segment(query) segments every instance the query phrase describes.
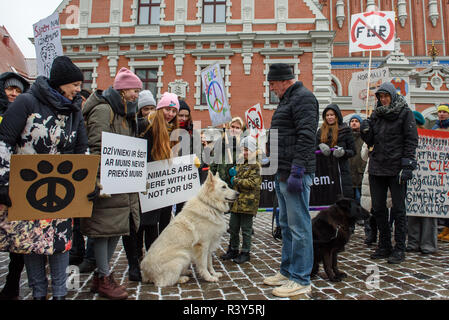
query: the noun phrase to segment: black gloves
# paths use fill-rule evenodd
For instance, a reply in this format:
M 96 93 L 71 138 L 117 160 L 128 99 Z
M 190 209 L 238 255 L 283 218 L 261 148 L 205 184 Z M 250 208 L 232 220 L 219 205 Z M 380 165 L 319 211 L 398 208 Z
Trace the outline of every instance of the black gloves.
M 89 201 L 93 201 L 100 196 L 100 192 L 102 189 L 101 185 L 100 185 L 97 183 L 96 183 L 94 191 L 88 194 L 87 197 Z
M 9 195 L 9 186 L 1 186 L 0 189 L 0 204 L 6 205 L 7 207 L 11 207 L 12 205 Z
M 399 173 L 399 183 L 407 183 L 407 181 L 413 178 L 413 170 L 415 170 L 417 165 L 417 161 L 413 159 L 403 158 L 401 160 L 401 165 L 402 169 Z
M 364 119 L 366 120 L 363 120 L 360 126 L 360 131 L 365 134 L 366 134 L 370 131 L 371 127 L 371 124 L 369 119 Z

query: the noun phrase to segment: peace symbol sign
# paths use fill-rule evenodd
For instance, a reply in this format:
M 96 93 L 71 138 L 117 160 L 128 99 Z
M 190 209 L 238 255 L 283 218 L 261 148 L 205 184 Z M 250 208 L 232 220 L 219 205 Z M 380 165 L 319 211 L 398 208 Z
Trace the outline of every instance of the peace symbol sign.
M 71 203 L 75 196 L 75 188 L 73 184 L 70 180 L 58 177 L 50 176 L 38 180 L 31 185 L 27 191 L 26 197 L 30 205 L 37 210 L 48 213 L 53 213 L 64 209 Z M 35 181 L 39 174 L 33 170 L 28 169 L 24 169 L 20 171 L 21 178 L 25 181 Z M 57 172 L 64 175 L 72 173 L 73 163 L 69 161 L 66 161 L 59 164 L 57 168 Z M 44 160 L 38 164 L 38 172 L 41 174 L 51 174 L 54 168 L 52 164 Z M 76 181 L 82 181 L 87 177 L 88 171 L 85 169 L 79 169 L 72 174 L 72 178 Z M 45 196 L 38 198 L 38 195 L 42 195 L 43 191 L 45 191 Z M 60 195 L 64 193 L 64 197 Z
M 75 189 L 73 185 L 70 181 L 65 179 L 52 177 L 48 177 L 40 180 L 31 185 L 26 194 L 27 199 L 32 207 L 38 210 L 51 213 L 59 211 L 63 209 L 69 205 L 73 199 L 75 194 Z M 47 195 L 41 198 L 42 199 L 37 199 L 37 192 L 39 188 L 44 187 L 45 184 L 47 188 Z M 59 196 L 56 191 L 58 185 L 62 185 L 66 191 L 64 197 Z
M 217 81 L 211 81 L 208 87 L 207 94 L 208 95 L 206 95 L 209 107 L 215 112 L 220 114 L 223 110 L 225 98 L 224 93 L 221 86 L 220 85 Z M 211 101 L 211 97 L 213 98 Z M 213 100 L 213 104 L 211 103 Z

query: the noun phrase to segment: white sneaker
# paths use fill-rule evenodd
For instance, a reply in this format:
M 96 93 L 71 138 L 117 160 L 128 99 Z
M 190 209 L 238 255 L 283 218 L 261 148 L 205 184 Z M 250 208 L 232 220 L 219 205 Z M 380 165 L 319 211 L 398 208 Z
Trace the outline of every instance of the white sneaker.
M 273 276 L 271 276 L 264 279 L 264 284 L 272 286 L 280 286 L 285 284 L 289 279 L 283 275 L 279 272 L 278 272 Z
M 281 286 L 274 289 L 273 288 L 272 294 L 279 297 L 289 297 L 298 295 L 302 294 L 311 293 L 311 285 L 304 286 L 298 283 L 291 280 L 288 280 L 285 284 Z

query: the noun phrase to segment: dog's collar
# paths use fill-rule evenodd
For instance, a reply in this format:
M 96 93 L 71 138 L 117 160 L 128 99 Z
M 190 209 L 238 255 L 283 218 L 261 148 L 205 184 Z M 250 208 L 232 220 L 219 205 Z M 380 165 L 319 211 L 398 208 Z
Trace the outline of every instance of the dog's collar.
M 329 239 L 332 240 L 333 240 L 337 238 L 338 237 L 338 233 L 340 229 L 340 227 L 342 226 L 338 225 L 336 227 L 336 232 L 333 238 Z

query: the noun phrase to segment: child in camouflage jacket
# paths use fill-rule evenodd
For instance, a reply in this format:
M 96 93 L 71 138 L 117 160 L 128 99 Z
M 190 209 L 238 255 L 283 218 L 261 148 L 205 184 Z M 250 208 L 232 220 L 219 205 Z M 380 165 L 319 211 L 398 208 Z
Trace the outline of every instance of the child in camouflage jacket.
M 230 243 L 228 251 L 222 258 L 224 260 L 233 259 L 233 261 L 240 264 L 250 260 L 250 252 L 253 229 L 253 217 L 257 214 L 260 198 L 260 191 L 262 179 L 260 173 L 260 164 L 257 158 L 257 141 L 252 137 L 248 136 L 241 140 L 240 146 L 243 150 L 244 163 L 237 164 L 236 169 L 237 173 L 231 180 L 234 189 L 240 193 L 237 200 L 233 204 L 231 210 L 230 225 Z M 240 241 L 239 236 L 240 230 L 242 230 L 242 248 L 239 254 Z

